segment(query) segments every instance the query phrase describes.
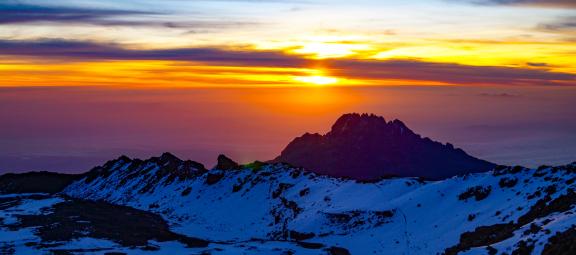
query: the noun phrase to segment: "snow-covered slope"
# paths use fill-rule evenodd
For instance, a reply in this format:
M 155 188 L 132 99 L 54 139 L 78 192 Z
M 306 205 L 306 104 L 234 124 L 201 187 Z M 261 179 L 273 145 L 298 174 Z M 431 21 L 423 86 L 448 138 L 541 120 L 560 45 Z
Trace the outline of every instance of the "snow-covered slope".
M 75 198 L 101 200 L 157 213 L 168 221 L 173 232 L 218 243 L 246 243 L 264 240 L 268 246 L 278 242 L 278 246 L 270 251 L 290 250 L 285 241 L 304 241 L 315 249 L 308 250 L 332 254 L 393 254 L 562 254 L 549 252 L 563 247 L 547 244 L 565 237 L 576 221 L 575 210 L 576 163 L 559 167 L 544 167 L 537 169 L 527 169 L 520 167 L 497 167 L 494 171 L 450 178 L 442 181 L 426 181 L 414 178 L 396 178 L 367 183 L 321 176 L 282 164 L 255 163 L 236 169 L 223 170 L 215 169 L 208 171 L 197 165 L 166 154 L 161 157 L 143 161 L 122 157 L 94 170 L 84 178 L 71 184 L 62 193 Z

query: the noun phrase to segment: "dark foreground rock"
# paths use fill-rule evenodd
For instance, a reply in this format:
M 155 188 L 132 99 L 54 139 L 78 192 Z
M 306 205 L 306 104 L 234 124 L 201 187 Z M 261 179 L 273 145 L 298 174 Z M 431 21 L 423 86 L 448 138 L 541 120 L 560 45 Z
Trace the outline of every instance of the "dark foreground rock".
M 44 248 L 66 243 L 76 239 L 89 237 L 89 238 L 110 240 L 123 246 L 149 250 L 158 249 L 148 243 L 152 240 L 159 242 L 174 241 L 180 242 L 191 248 L 207 247 L 209 242 L 201 239 L 189 237 L 172 232 L 167 224 L 160 216 L 144 211 L 124 206 L 110 204 L 102 202 L 77 200 L 63 197 L 64 201 L 45 209 L 43 214 L 16 215 L 17 219 L 16 223 L 0 224 L 0 227 L 14 231 L 28 228 L 34 229 L 34 233 L 42 241 L 26 243 L 31 247 Z M 15 206 L 26 200 L 39 200 L 51 198 L 48 196 L 34 195 L 21 197 L 3 198 L 2 204 L 11 204 Z M 65 254 L 65 250 L 58 250 L 61 254 Z
M 30 172 L 28 173 L 23 173 L 19 174 L 9 173 L 0 176 L 0 194 L 29 193 L 46 193 L 53 194 L 61 191 L 72 182 L 83 177 L 83 175 L 67 174 L 47 172 Z

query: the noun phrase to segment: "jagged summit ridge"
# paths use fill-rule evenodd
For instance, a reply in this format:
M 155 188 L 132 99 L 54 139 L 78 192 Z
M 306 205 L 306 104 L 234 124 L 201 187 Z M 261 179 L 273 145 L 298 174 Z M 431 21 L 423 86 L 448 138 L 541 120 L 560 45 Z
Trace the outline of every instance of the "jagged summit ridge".
M 386 129 L 397 132 L 401 134 L 414 134 L 403 122 L 397 119 L 387 122 L 384 117 L 365 113 L 361 114 L 355 113 L 349 113 L 341 116 L 333 125 L 330 132 L 326 135 L 337 135 L 344 134 L 348 132 L 357 132 L 361 131 Z
M 98 166 L 86 173 L 85 183 L 90 183 L 99 179 L 113 177 L 122 181 L 120 183 L 127 183 L 137 178 L 142 178 L 147 183 L 145 190 L 153 189 L 160 184 L 162 180 L 164 184 L 168 184 L 176 180 L 186 180 L 202 174 L 208 171 L 203 164 L 189 160 L 183 160 L 170 153 L 166 152 L 158 157 L 152 157 L 145 160 L 128 158 L 130 157 L 123 155 L 116 159 L 106 162 L 103 166 Z
M 362 114 L 352 113 L 341 116 L 334 124 L 329 132 L 324 135 L 307 133 L 293 140 L 273 162 L 284 162 L 296 166 L 304 167 L 317 173 L 340 177 L 349 177 L 354 179 L 369 180 L 392 176 L 421 177 L 436 179 L 446 178 L 461 174 L 491 170 L 495 165 L 489 162 L 475 158 L 456 148 L 451 144 L 443 144 L 421 136 L 415 133 L 401 121 L 396 119 L 388 122 L 382 117 L 371 114 Z

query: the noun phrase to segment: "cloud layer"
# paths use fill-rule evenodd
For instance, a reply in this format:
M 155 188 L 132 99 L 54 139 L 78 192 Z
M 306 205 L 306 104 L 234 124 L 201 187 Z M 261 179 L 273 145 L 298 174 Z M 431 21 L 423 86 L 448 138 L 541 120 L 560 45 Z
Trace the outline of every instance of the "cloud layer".
M 104 44 L 89 42 L 50 40 L 34 41 L 11 41 L 0 41 L 0 55 L 25 56 L 29 57 L 50 58 L 54 60 L 65 61 L 90 61 L 113 60 L 154 60 L 183 61 L 209 63 L 216 63 L 224 65 L 255 66 L 268 67 L 300 67 L 305 65 L 307 61 L 303 59 L 289 56 L 277 52 L 265 51 L 258 51 L 226 50 L 215 48 L 184 48 L 153 50 L 136 50 L 123 48 L 113 44 Z
M 16 24 L 23 23 L 46 22 L 85 24 L 91 24 L 108 26 L 119 25 L 139 25 L 143 22 L 129 21 L 125 19 L 127 16 L 140 15 L 149 15 L 158 13 L 127 10 L 99 9 L 64 7 L 53 7 L 34 5 L 9 3 L 0 3 L 0 24 Z
M 484 84 L 501 85 L 552 85 L 562 83 L 576 85 L 576 75 L 572 74 L 546 71 L 547 70 L 504 67 L 482 66 L 474 66 L 446 63 L 435 63 L 407 60 L 394 60 L 384 61 L 362 60 L 342 60 L 334 62 L 334 66 L 338 73 L 348 77 L 359 77 L 371 79 L 393 79 L 404 80 L 435 81 L 450 84 L 476 84 L 480 85 Z
M 313 68 L 320 65 L 331 75 L 351 79 L 376 81 L 383 80 L 425 81 L 440 83 L 464 85 L 468 84 L 537 85 L 555 85 L 559 84 L 576 85 L 576 75 L 567 73 L 553 72 L 538 67 L 528 68 L 497 67 L 491 66 L 474 66 L 446 63 L 435 63 L 412 60 L 370 60 L 348 59 L 311 60 L 295 55 L 288 55 L 281 52 L 246 50 L 231 50 L 215 48 L 188 48 L 137 50 L 124 48 L 118 45 L 89 42 L 67 41 L 0 41 L 0 55 L 21 59 L 63 62 L 92 62 L 113 60 L 120 61 L 134 61 L 153 60 L 187 62 L 211 66 L 261 67 L 282 68 Z
M 216 29 L 233 28 L 258 25 L 258 23 L 238 20 L 222 20 L 196 19 L 190 16 L 186 21 L 174 20 L 168 13 L 145 11 L 134 10 L 79 7 L 59 7 L 25 4 L 19 4 L 11 2 L 0 3 L 0 25 L 15 25 L 39 23 L 49 23 L 63 25 L 92 25 L 106 27 L 122 26 L 139 27 L 145 26 L 150 27 L 158 27 L 176 29 Z
M 572 16 L 570 17 L 565 17 L 561 18 L 556 21 L 547 23 L 543 23 L 538 26 L 539 29 L 551 32 L 576 32 L 576 16 Z

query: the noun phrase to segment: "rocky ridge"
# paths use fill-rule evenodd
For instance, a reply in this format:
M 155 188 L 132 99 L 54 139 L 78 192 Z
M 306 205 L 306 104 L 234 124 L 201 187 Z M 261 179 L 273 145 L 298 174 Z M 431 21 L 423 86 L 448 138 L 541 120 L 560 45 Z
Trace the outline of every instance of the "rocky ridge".
M 308 133 L 293 140 L 272 162 L 281 162 L 305 168 L 320 174 L 339 177 L 347 177 L 359 180 L 376 180 L 383 178 L 396 176 L 403 177 L 421 177 L 431 179 L 441 179 L 463 174 L 490 171 L 496 164 L 472 157 L 462 150 L 454 147 L 451 143 L 443 144 L 421 136 L 415 133 L 399 120 L 387 121 L 382 117 L 370 114 L 345 114 L 336 121 L 329 132 L 325 135 Z

